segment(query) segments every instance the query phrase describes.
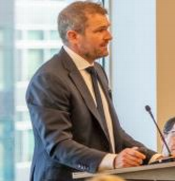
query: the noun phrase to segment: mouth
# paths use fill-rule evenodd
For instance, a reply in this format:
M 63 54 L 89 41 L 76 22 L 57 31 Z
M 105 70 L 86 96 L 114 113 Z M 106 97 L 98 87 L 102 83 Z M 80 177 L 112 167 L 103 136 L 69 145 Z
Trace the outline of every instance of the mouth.
M 99 47 L 103 48 L 107 48 L 107 45 L 102 45 Z
M 109 42 L 105 42 L 100 45 L 102 47 L 107 47 Z

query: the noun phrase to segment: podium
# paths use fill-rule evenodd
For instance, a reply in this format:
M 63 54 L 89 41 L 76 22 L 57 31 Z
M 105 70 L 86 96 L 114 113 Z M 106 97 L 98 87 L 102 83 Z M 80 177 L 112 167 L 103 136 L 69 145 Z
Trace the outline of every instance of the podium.
M 149 165 L 136 167 L 125 168 L 110 170 L 100 173 L 93 174 L 85 172 L 77 172 L 73 173 L 73 179 L 76 181 L 82 180 L 80 181 L 82 181 L 100 174 L 110 174 L 119 176 L 127 180 L 128 181 L 175 181 L 175 162 L 170 162 L 168 163 L 162 163 Z

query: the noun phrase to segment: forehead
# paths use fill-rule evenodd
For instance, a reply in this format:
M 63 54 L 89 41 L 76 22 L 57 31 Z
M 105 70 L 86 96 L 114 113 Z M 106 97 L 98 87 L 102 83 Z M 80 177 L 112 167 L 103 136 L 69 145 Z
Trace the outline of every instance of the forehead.
M 110 25 L 110 23 L 106 15 L 96 14 L 89 14 L 91 15 L 87 15 L 88 20 L 87 21 L 87 27 L 91 27 L 96 28 L 103 26 L 109 27 Z
M 174 130 L 175 132 L 175 122 L 171 130 Z

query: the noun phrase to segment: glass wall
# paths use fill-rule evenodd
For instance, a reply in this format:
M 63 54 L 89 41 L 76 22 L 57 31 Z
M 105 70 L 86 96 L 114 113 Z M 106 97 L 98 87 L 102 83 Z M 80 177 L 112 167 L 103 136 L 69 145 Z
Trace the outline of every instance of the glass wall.
M 25 94 L 28 83 L 35 71 L 46 61 L 55 53 L 59 51 L 61 44 L 57 31 L 56 19 L 59 12 L 68 2 L 65 0 L 44 0 L 46 1 L 40 0 L 16 0 L 14 5 L 15 13 L 14 12 L 15 20 L 15 24 L 14 28 L 15 34 L 15 60 L 14 58 L 15 65 L 14 74 L 15 80 L 14 89 L 14 106 L 15 138 L 14 142 L 15 146 L 15 168 L 14 173 L 16 181 L 20 181 L 28 180 L 29 176 L 29 170 L 33 152 L 34 142 L 30 119 L 26 105 L 25 100 Z
M 26 88 L 32 76 L 38 67 L 42 65 L 46 61 L 54 54 L 58 52 L 62 44 L 57 32 L 57 28 L 56 19 L 59 12 L 62 8 L 72 1 L 68 0 L 7 0 L 9 1 L 0 0 L 0 161 L 0 181 L 25 181 L 29 180 L 29 171 L 33 152 L 34 144 L 33 134 L 30 119 L 25 101 Z

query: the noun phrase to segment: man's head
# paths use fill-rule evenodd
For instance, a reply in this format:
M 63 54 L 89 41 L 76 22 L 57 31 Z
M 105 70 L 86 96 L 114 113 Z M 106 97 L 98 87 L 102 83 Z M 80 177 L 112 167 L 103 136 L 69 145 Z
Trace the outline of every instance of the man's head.
M 170 148 L 171 154 L 175 155 L 175 117 L 174 117 L 170 119 L 165 123 L 163 131 L 165 138 L 165 139 L 167 143 L 169 148 Z M 163 151 L 162 151 L 165 156 L 169 155 L 168 154 L 167 150 L 164 144 L 163 147 Z
M 109 42 L 112 38 L 111 35 L 108 30 L 110 24 L 107 18 L 107 10 L 100 5 L 100 4 L 84 1 L 78 1 L 71 4 L 61 11 L 58 17 L 58 30 L 61 38 L 64 44 L 66 45 L 78 54 L 84 58 L 91 62 L 98 58 L 108 55 L 107 46 Z
M 61 11 L 58 17 L 58 30 L 63 42 L 66 43 L 68 42 L 67 32 L 70 30 L 73 30 L 81 34 L 84 34 L 85 30 L 88 25 L 88 15 L 98 14 L 105 15 L 107 14 L 107 10 L 101 6 L 102 5 L 95 3 L 78 1 L 71 4 Z

